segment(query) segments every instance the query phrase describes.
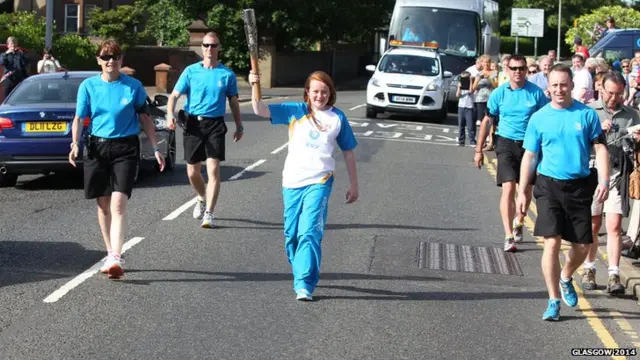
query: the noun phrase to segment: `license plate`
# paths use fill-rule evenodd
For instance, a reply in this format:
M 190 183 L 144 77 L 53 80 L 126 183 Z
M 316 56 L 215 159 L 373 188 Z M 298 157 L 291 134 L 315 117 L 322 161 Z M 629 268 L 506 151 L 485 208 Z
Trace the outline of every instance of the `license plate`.
M 399 96 L 394 96 L 393 99 L 394 102 L 411 103 L 412 105 L 415 101 L 415 98 L 411 97 Z
M 66 132 L 67 130 L 67 122 L 27 122 L 25 130 L 27 132 L 51 133 Z

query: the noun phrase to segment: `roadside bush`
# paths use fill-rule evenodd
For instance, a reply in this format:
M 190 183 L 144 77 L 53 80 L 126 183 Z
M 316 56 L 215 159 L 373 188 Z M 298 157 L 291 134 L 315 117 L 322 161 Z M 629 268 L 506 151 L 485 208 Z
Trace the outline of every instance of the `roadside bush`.
M 59 37 L 54 41 L 53 48 L 54 56 L 58 59 L 62 66 L 72 71 L 77 70 L 99 70 L 95 56 L 97 49 L 97 45 L 91 43 L 90 40 L 75 33 L 70 33 Z
M 4 13 L 0 14 L 0 42 L 6 43 L 6 39 L 10 36 L 15 36 L 18 40 L 19 46 L 25 48 L 33 50 L 37 53 L 41 54 L 44 47 L 46 29 L 45 18 L 36 16 L 36 12 L 15 12 L 13 13 Z

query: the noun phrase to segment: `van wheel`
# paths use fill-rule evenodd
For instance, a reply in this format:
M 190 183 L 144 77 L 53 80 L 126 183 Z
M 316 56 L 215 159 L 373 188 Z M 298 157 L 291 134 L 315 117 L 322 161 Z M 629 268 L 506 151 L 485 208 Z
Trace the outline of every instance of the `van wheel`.
M 367 106 L 366 109 L 366 117 L 369 118 L 377 118 L 377 112 L 373 107 L 369 106 Z
M 0 174 L 0 187 L 12 187 L 16 185 L 17 181 L 18 175 L 10 174 Z

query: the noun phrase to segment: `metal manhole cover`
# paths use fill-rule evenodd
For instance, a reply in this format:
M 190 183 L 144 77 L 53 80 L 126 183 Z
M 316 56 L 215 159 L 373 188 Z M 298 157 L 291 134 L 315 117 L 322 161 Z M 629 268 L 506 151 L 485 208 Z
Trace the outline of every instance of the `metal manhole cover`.
M 513 253 L 506 253 L 500 248 L 438 243 L 420 242 L 417 253 L 417 260 L 418 268 L 422 269 L 441 270 L 492 274 L 513 275 L 523 276 L 522 270 Z

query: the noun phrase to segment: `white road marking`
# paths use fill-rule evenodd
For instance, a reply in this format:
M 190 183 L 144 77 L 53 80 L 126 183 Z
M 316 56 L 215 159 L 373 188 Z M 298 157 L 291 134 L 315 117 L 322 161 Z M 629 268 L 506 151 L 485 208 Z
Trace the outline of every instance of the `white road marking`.
M 415 143 L 432 144 L 450 146 L 457 146 L 457 144 L 455 143 L 447 143 L 439 141 L 429 141 L 417 140 L 401 139 L 397 139 L 385 137 L 385 138 L 380 137 L 362 136 L 357 136 L 358 138 L 363 139 L 367 139 L 380 140 L 389 141 L 406 142 Z
M 197 197 L 194 197 L 194 198 L 182 205 L 178 208 L 162 219 L 165 220 L 172 220 L 178 217 L 181 213 L 185 211 L 189 208 L 195 205 L 196 201 L 197 201 Z
M 412 121 L 394 120 L 383 118 L 374 119 L 354 117 L 350 117 L 349 120 L 370 122 L 374 121 L 381 121 L 389 123 L 409 124 L 415 126 L 419 124 L 428 127 L 444 128 L 457 129 L 457 125 L 450 125 L 431 123 L 426 124 L 422 123 L 418 123 L 417 121 Z
M 362 104 L 355 106 L 349 109 L 349 111 L 352 111 L 362 107 L 366 106 L 366 104 Z
M 451 130 L 449 128 L 443 128 L 443 132 L 447 133 Z
M 252 164 L 248 166 L 244 169 L 238 173 L 232 176 L 229 180 L 235 180 L 241 177 L 246 172 L 251 170 L 267 161 L 266 159 L 261 159 Z
M 42 302 L 48 303 L 52 303 L 56 302 L 65 295 L 72 290 L 97 273 L 103 264 L 107 257 L 105 257 L 91 267 L 80 274 L 46 297 Z M 128 241 L 124 244 L 122 250 L 122 254 L 123 254 L 144 239 L 144 237 L 134 237 Z
M 281 151 L 288 146 L 288 142 L 284 144 L 273 151 L 272 150 L 271 154 L 276 154 Z

